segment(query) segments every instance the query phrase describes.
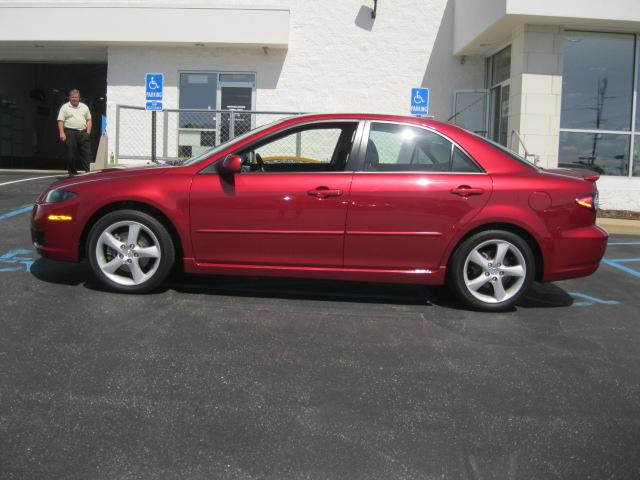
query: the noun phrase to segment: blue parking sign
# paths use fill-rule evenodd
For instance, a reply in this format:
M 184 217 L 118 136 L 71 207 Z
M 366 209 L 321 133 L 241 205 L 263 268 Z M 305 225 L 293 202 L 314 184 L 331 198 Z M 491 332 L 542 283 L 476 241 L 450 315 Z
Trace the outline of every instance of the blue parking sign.
M 145 108 L 146 110 L 157 111 L 161 111 L 163 110 L 163 106 L 162 101 L 147 101 L 145 104 Z
M 428 115 L 429 97 L 429 88 L 411 88 L 411 115 Z
M 145 77 L 146 101 L 158 101 L 162 100 L 163 96 L 163 79 L 164 77 L 162 73 L 147 73 Z

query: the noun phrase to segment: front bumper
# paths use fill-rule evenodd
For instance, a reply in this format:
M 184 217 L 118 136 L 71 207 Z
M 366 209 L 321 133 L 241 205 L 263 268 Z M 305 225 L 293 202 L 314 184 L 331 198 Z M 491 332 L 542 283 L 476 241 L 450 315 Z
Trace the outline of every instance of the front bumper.
M 78 207 L 76 202 L 67 201 L 51 204 L 36 203 L 33 209 L 31 221 L 31 237 L 34 247 L 42 257 L 58 260 L 75 262 L 79 261 L 79 245 L 81 234 L 81 228 L 76 218 Z M 65 215 L 70 216 L 74 219 L 70 221 L 52 221 L 48 219 L 49 215 Z

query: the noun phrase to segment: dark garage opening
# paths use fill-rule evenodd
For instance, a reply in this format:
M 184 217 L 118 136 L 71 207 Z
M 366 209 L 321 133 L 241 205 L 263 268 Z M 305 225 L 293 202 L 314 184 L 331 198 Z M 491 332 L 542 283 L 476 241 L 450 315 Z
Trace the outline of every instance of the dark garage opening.
M 92 139 L 92 162 L 95 156 L 102 128 L 102 117 L 106 111 L 106 99 L 107 65 L 103 63 L 82 64 L 38 63 L 0 63 L 0 168 L 31 169 L 47 169 L 66 170 L 64 145 L 59 140 L 56 121 L 60 106 L 68 100 L 68 91 L 73 88 L 78 88 L 81 92 L 81 101 L 90 107 L 93 122 Z

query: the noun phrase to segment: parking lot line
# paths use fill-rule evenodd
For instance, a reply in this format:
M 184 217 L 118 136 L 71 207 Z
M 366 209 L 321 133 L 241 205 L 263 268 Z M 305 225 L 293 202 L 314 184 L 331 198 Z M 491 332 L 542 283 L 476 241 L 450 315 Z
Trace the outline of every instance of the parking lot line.
M 623 246 L 636 245 L 640 245 L 640 241 L 636 241 L 638 242 L 611 242 L 606 245 L 610 246 Z
M 602 264 L 603 263 L 623 271 L 636 277 L 640 278 L 640 271 L 634 269 L 620 264 L 625 263 L 640 263 L 640 258 L 626 259 L 606 259 L 606 258 L 602 260 Z
M 0 220 L 2 220 L 16 216 L 31 211 L 33 207 L 33 205 L 28 205 L 16 210 L 12 211 L 2 214 L 0 214 Z
M 615 300 L 606 300 L 596 297 L 576 292 L 568 292 L 572 297 L 583 299 L 584 301 L 573 302 L 573 306 L 591 306 L 595 304 L 612 305 L 617 305 L 621 303 Z
M 0 186 L 3 186 L 17 183 L 29 181 L 34 180 L 49 178 L 58 177 L 61 175 L 59 174 L 55 175 L 52 175 L 36 177 L 25 178 L 23 179 L 10 181 L 8 182 L 0 183 Z

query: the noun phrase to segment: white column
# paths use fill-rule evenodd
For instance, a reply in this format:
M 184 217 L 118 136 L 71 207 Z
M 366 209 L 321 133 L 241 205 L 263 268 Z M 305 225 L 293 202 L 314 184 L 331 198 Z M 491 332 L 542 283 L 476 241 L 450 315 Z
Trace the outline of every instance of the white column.
M 564 35 L 562 27 L 526 25 L 514 31 L 512 37 L 511 82 L 509 129 L 510 147 L 524 155 L 524 148 L 519 143 L 516 136 L 510 134 L 514 130 L 518 131 L 528 152 L 537 156 L 541 167 L 556 167 L 558 162 L 558 154 L 562 85 Z

